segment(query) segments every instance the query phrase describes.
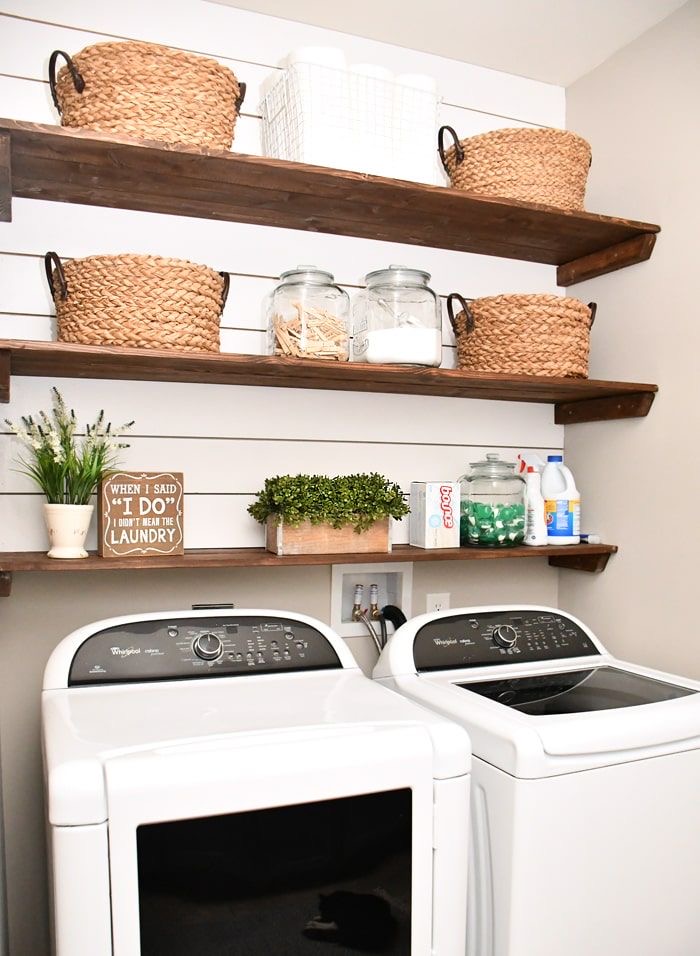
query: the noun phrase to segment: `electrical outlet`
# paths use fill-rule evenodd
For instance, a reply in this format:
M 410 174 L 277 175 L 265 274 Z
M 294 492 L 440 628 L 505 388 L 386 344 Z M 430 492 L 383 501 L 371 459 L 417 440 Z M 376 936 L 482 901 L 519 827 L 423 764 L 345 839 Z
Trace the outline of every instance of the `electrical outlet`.
M 437 612 L 446 610 L 450 608 L 450 593 L 429 593 L 426 597 L 426 612 L 429 613 Z

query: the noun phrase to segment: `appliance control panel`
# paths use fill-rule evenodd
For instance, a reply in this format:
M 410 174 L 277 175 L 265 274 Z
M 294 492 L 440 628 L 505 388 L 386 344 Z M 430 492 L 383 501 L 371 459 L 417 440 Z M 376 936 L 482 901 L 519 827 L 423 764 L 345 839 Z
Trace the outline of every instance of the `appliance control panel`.
M 535 662 L 596 655 L 600 653 L 584 630 L 565 615 L 537 610 L 482 611 L 467 615 L 453 615 L 436 619 L 426 624 L 416 632 L 413 649 L 416 668 L 418 672 L 490 665 Z
M 280 616 L 257 617 L 238 615 L 234 617 L 217 616 L 138 621 L 122 624 L 94 633 L 79 647 L 72 660 L 68 686 L 246 675 L 267 673 L 341 668 L 341 662 L 327 637 L 309 624 Z

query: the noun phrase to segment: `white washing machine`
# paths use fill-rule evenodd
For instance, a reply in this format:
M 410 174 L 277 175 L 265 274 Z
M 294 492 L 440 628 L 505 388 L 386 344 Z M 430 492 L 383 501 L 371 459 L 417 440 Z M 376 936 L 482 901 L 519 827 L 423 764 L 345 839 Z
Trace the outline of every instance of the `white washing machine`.
M 375 952 L 421 956 L 464 956 L 470 750 L 464 730 L 397 696 L 363 675 L 343 641 L 322 623 L 301 615 L 264 610 L 207 611 L 148 614 L 101 621 L 72 633 L 53 652 L 45 672 L 42 709 L 56 952 L 61 956 L 231 956 L 305 956 Z
M 547 607 L 468 607 L 414 618 L 398 630 L 384 650 L 373 675 L 385 685 L 466 727 L 472 741 L 472 800 L 467 953 L 472 956 L 695 956 L 700 952 L 700 909 L 696 902 L 700 866 L 700 684 L 614 659 L 586 626 L 572 616 Z M 663 640 L 663 623 L 649 623 Z

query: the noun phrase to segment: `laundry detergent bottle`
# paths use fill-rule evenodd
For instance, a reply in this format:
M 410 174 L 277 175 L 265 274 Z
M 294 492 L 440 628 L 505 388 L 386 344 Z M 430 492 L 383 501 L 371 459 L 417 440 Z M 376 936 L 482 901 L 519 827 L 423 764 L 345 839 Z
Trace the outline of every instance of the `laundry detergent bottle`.
M 541 492 L 543 498 L 547 532 L 547 544 L 552 545 L 578 544 L 580 540 L 580 497 L 571 471 L 565 466 L 561 455 L 549 455 L 542 473 L 541 484 Z
M 528 466 L 525 474 L 526 490 L 526 527 L 524 544 L 531 546 L 542 546 L 547 544 L 548 540 L 543 497 L 541 491 L 541 472 L 532 466 Z

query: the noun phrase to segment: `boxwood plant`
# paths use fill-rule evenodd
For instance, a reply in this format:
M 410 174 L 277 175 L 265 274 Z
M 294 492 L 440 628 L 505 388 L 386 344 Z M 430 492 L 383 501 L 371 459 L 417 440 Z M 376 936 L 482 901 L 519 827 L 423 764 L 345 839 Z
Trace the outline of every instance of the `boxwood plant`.
M 314 524 L 329 523 L 334 529 L 351 524 L 357 533 L 367 530 L 374 522 L 390 517 L 399 519 L 408 514 L 409 509 L 404 500 L 400 487 L 377 473 L 367 473 L 333 477 L 321 475 L 288 475 L 269 478 L 248 511 L 256 521 L 264 524 L 269 516 L 277 516 L 290 525 L 297 525 L 307 520 Z

